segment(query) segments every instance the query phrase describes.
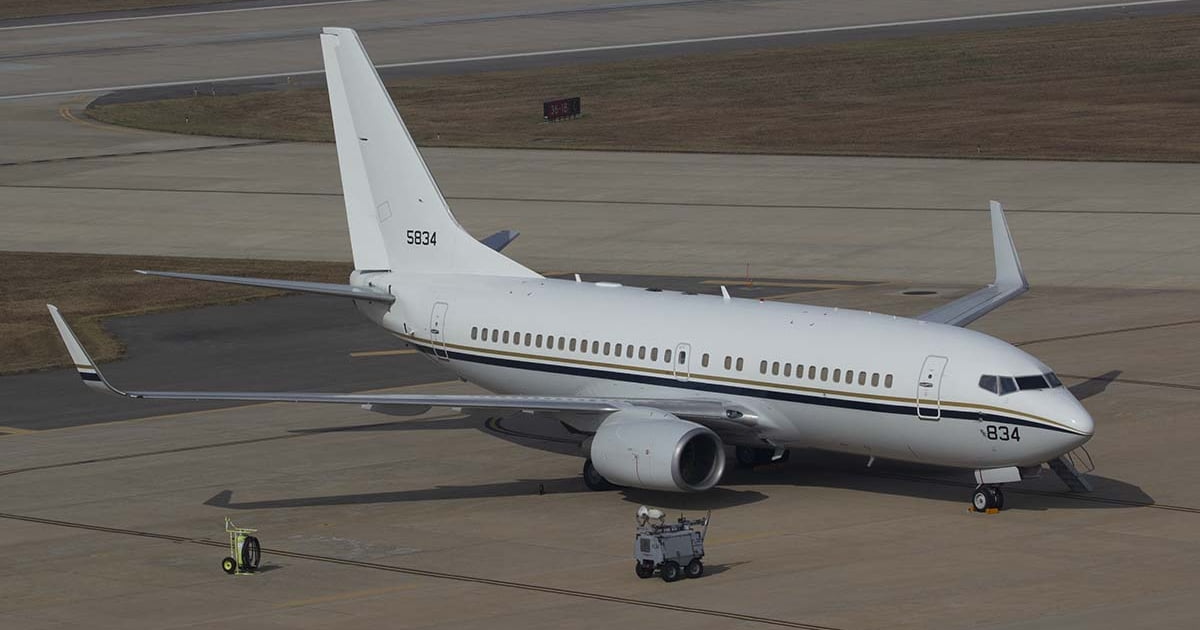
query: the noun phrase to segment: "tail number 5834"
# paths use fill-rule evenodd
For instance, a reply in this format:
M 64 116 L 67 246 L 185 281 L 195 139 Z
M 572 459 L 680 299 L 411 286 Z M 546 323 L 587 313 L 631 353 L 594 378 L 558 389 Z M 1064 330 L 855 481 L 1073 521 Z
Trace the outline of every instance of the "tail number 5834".
M 437 242 L 437 238 L 436 231 L 411 230 L 407 230 L 406 235 L 406 241 L 408 245 L 431 246 L 436 246 Z

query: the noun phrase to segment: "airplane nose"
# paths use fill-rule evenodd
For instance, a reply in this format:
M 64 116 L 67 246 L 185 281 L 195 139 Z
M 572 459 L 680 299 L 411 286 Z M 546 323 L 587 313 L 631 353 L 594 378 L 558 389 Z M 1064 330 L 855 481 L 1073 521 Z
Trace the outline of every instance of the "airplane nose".
M 1069 401 L 1070 412 L 1065 416 L 1072 428 L 1090 438 L 1094 433 L 1094 422 L 1091 416 L 1079 401 L 1071 394 L 1067 391 L 1062 392 Z

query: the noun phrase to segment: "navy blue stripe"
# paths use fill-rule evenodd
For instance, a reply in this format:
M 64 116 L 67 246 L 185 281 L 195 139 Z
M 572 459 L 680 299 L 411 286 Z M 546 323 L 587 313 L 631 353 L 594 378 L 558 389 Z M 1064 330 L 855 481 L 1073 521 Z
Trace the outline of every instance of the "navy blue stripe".
M 917 415 L 916 406 L 843 399 L 749 387 L 718 384 L 695 381 L 680 381 L 673 378 L 659 377 L 567 365 L 549 364 L 483 355 L 468 354 L 450 350 L 435 349 L 420 344 L 412 343 L 415 347 L 424 353 L 464 361 L 527 370 L 620 381 L 674 388 L 759 398 L 814 405 L 892 414 L 913 417 Z M 1023 419 L 983 412 L 942 409 L 941 417 L 1022 426 L 1075 434 L 1067 429 Z M 936 415 L 936 409 L 921 408 L 925 415 Z

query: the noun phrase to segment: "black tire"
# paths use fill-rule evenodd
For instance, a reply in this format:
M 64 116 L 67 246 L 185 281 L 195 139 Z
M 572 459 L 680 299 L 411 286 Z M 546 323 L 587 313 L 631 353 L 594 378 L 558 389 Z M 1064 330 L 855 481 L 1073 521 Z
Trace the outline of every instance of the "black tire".
M 1005 501 L 1003 491 L 998 487 L 993 489 L 995 497 L 995 508 L 998 510 L 1003 510 Z
M 583 479 L 586 485 L 590 490 L 597 491 L 609 491 L 614 490 L 616 486 L 603 477 L 595 468 L 590 458 L 585 461 L 583 469 Z
M 685 575 L 689 578 L 698 578 L 702 576 L 704 571 L 703 563 L 698 559 L 693 559 L 684 568 Z
M 252 571 L 257 569 L 259 565 L 261 557 L 261 547 L 257 538 L 253 536 L 247 536 L 243 543 L 241 552 L 243 569 Z
M 638 562 L 635 566 L 635 573 L 639 578 L 644 579 L 652 577 L 654 573 L 654 566 L 649 563 Z
M 661 577 L 664 582 L 673 582 L 679 580 L 682 576 L 682 570 L 679 564 L 673 561 L 665 561 L 661 568 Z
M 997 489 L 989 486 L 981 486 L 974 491 L 972 498 L 972 504 L 975 510 L 979 512 L 984 512 L 989 509 L 996 508 L 998 502 L 997 493 Z
M 232 557 L 225 557 L 222 561 L 222 569 L 228 574 L 234 574 L 237 569 L 237 565 L 235 561 Z

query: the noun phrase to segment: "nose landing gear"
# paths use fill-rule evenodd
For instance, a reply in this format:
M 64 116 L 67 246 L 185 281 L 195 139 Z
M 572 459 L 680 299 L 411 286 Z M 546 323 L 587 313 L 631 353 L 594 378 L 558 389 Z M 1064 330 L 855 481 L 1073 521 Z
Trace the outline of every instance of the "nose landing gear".
M 994 513 L 1004 509 L 1004 496 L 999 486 L 989 485 L 980 485 L 975 490 L 972 497 L 972 510 L 976 512 L 985 513 Z

